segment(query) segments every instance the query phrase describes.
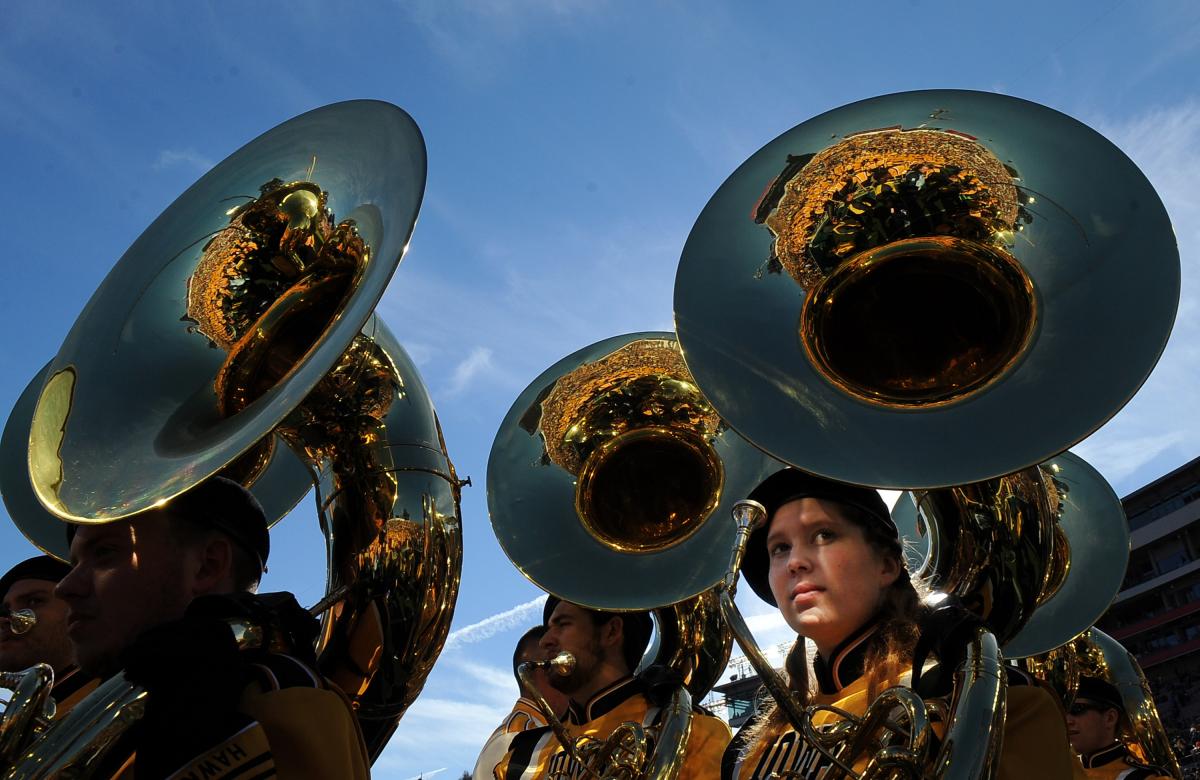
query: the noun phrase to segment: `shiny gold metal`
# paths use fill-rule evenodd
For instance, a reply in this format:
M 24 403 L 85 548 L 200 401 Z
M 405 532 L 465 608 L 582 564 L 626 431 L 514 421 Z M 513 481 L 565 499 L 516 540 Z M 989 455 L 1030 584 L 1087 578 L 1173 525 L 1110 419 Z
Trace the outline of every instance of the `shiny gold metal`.
M 1170 331 L 1179 295 L 1179 257 L 1167 214 L 1149 182 L 1117 148 L 1091 129 L 1050 109 L 1003 95 L 938 89 L 887 95 L 840 107 L 796 126 L 755 153 L 722 184 L 699 216 L 682 253 L 675 288 L 676 327 L 688 368 L 723 420 L 764 451 L 807 471 L 841 481 L 884 488 L 930 489 L 978 482 L 1031 467 L 1094 431 L 1132 396 L 1155 364 Z M 1120 308 L 1096 304 L 1120 299 Z
M 891 513 L 901 535 L 919 556 L 909 564 L 915 576 L 928 582 L 933 589 L 960 596 L 997 633 L 1008 659 L 1042 654 L 1066 642 L 1092 624 L 1104 612 L 1123 580 L 1129 545 L 1129 532 L 1121 503 L 1102 475 L 1080 458 L 1068 452 L 1017 474 L 960 487 L 904 493 Z
M 828 381 L 861 400 L 885 407 L 929 409 L 967 399 L 1000 380 L 1020 359 L 1032 338 L 1036 323 L 1036 303 L 1031 282 L 1011 256 L 993 246 L 958 238 L 939 236 L 899 240 L 861 252 L 838 266 L 806 295 L 800 318 L 800 337 L 807 356 Z M 925 321 L 888 306 L 921 307 L 912 297 L 917 290 L 937 300 L 943 310 L 953 308 L 954 329 L 929 329 Z
M 619 552 L 657 552 L 674 546 L 689 538 L 713 510 L 722 490 L 723 470 L 710 442 L 722 433 L 719 418 L 691 381 L 673 339 L 638 339 L 624 345 L 599 360 L 585 363 L 561 377 L 542 404 L 541 427 L 548 459 L 578 476 L 575 504 L 581 522 L 593 537 Z M 666 490 L 647 495 L 629 489 L 649 473 L 678 489 L 667 495 Z
M 560 774 L 550 773 L 550 778 L 572 777 L 576 771 L 597 780 L 672 780 L 677 777 L 681 768 L 691 727 L 692 701 L 685 688 L 678 689 L 662 709 L 654 725 L 647 729 L 637 722 L 621 722 L 604 740 L 587 735 L 573 735 L 570 727 L 560 720 L 535 685 L 531 672 L 540 667 L 553 674 L 568 675 L 575 669 L 576 659 L 569 652 L 561 652 L 553 658 L 538 662 L 524 662 L 518 666 L 517 674 L 546 718 L 559 744 L 571 760 Z
M 711 543 L 722 535 L 709 519 L 778 466 L 727 430 L 685 369 L 675 341 L 670 333 L 637 333 L 605 340 L 567 357 L 541 375 L 521 394 L 500 428 L 489 462 L 489 507 L 497 539 L 518 568 L 540 587 L 572 603 L 599 610 L 653 610 L 658 631 L 653 663 L 667 665 L 681 673 L 683 680 L 646 734 L 640 723 L 621 724 L 606 741 L 579 743 L 556 727 L 560 743 L 594 777 L 673 778 L 679 773 L 691 728 L 692 700 L 703 697 L 724 671 L 732 647 L 716 593 L 710 589 L 724 571 Z
M 7 608 L 0 608 L 0 618 L 7 619 L 9 626 L 10 632 L 15 635 L 23 635 L 33 628 L 37 621 L 36 613 L 31 609 L 8 610 Z
M 350 697 L 371 757 L 377 757 L 422 685 L 447 636 L 459 585 L 461 564 L 460 483 L 448 458 L 435 412 L 413 362 L 371 311 L 403 252 L 424 187 L 424 147 L 412 119 L 389 104 L 359 100 L 320 109 L 287 122 L 236 153 L 184 194 L 135 244 L 94 297 L 49 368 L 28 425 L 31 490 L 53 514 L 79 522 L 106 523 L 160 505 L 217 470 L 228 468 L 253 487 L 265 480 L 280 452 L 293 453 L 315 482 L 328 555 L 328 579 L 317 651 L 320 670 Z M 37 743 L 28 763 L 42 767 L 51 753 L 72 765 L 84 764 L 140 715 L 139 693 L 117 678 L 104 685 Z M 262 642 L 261 626 L 230 626 L 244 644 Z M 135 378 L 142 392 L 122 399 Z M 114 461 L 95 460 L 124 447 Z M 101 419 L 95 411 L 104 400 L 110 407 Z
M 1133 752 L 1146 762 L 1164 769 L 1178 780 L 1182 778 L 1181 769 L 1161 721 L 1148 683 L 1136 659 L 1120 643 L 1094 626 L 1072 641 L 1069 647 L 1077 658 L 1080 674 L 1099 677 L 1113 684 L 1121 693 L 1127 718 L 1127 730 L 1120 735 Z
M 493 444 L 488 468 L 489 508 L 497 540 L 518 569 L 540 587 L 572 603 L 603 610 L 647 609 L 680 602 L 709 590 L 724 575 L 723 530 L 709 519 L 722 516 L 737 498 L 780 466 L 728 429 L 690 378 L 671 333 L 647 332 L 608 338 L 564 358 L 532 382 L 509 410 Z
M 48 664 L 40 663 L 23 671 L 0 672 L 0 687 L 11 692 L 9 699 L 0 710 L 0 770 L 7 766 L 18 757 L 27 744 L 42 733 L 55 713 L 56 706 L 51 694 L 54 681 L 54 672 Z

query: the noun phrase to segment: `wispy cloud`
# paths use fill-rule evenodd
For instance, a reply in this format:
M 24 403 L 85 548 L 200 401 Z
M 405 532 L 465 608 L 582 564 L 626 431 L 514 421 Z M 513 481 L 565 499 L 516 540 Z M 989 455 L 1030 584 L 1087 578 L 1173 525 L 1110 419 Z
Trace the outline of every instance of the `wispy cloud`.
M 211 159 L 199 153 L 193 147 L 184 149 L 165 149 L 161 151 L 153 165 L 154 170 L 163 170 L 179 166 L 185 166 L 203 172 L 213 167 L 214 163 Z
M 525 625 L 535 616 L 540 617 L 540 612 L 548 596 L 542 595 L 534 599 L 454 631 L 449 636 L 445 646 L 446 650 L 456 649 L 464 645 L 474 644 L 491 638 L 496 635 Z
M 487 347 L 475 346 L 455 367 L 446 394 L 450 396 L 457 396 L 462 394 L 480 377 L 494 371 L 495 367 L 492 360 L 493 350 Z
M 417 0 L 399 3 L 399 7 L 422 32 L 434 54 L 453 67 L 463 78 L 473 81 L 485 81 L 495 76 L 499 65 L 519 49 L 513 43 L 544 26 L 570 24 L 582 17 L 590 17 L 599 12 L 604 4 L 587 0 Z
M 1200 201 L 1193 184 L 1200 176 L 1200 100 L 1191 97 L 1177 104 L 1167 105 L 1134 117 L 1090 117 L 1091 123 L 1130 156 L 1154 185 L 1172 219 L 1179 248 L 1182 274 L 1180 304 L 1172 335 L 1154 372 L 1131 402 L 1117 416 L 1075 450 L 1105 474 L 1121 494 L 1195 456 L 1194 442 L 1200 440 L 1200 415 L 1181 413 L 1200 404 L 1200 317 Z

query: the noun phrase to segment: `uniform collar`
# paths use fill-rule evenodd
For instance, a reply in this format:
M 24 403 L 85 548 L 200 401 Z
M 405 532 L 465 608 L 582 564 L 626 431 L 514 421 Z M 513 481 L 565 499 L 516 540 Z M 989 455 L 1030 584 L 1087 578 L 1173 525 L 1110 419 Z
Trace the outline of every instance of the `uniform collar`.
M 573 723 L 580 724 L 587 723 L 613 710 L 620 704 L 635 695 L 643 692 L 644 687 L 635 677 L 628 676 L 615 681 L 599 691 L 584 705 L 579 705 L 574 700 L 570 701 L 565 719 Z
M 831 655 L 833 660 L 829 661 L 818 654 L 814 661 L 814 670 L 821 693 L 830 694 L 836 693 L 862 676 L 868 644 L 866 640 L 879 628 L 877 622 L 869 622 L 837 646 Z
M 1091 753 L 1081 756 L 1084 768 L 1096 768 L 1124 758 L 1128 753 L 1126 746 L 1121 741 L 1117 741 L 1112 744 Z

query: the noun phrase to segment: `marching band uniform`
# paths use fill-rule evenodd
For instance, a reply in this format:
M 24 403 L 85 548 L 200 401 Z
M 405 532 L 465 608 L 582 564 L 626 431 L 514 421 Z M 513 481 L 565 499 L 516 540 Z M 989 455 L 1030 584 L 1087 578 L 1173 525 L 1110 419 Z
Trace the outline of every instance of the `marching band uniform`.
M 1162 769 L 1139 762 L 1122 742 L 1118 741 L 1111 745 L 1080 757 L 1087 778 L 1098 780 L 1172 780 Z
M 1052 696 L 1024 673 L 1012 669 L 1008 678 L 1007 710 L 998 776 L 1001 780 L 1024 780 L 1028 778 L 1069 778 L 1073 776 L 1073 763 L 1060 711 Z M 806 780 L 819 778 L 832 763 L 790 727 L 777 734 L 755 734 L 757 718 L 744 725 L 726 752 L 722 762 L 722 780 L 765 780 L 774 774 Z M 832 663 L 817 656 L 814 668 L 820 691 L 813 699 L 814 704 L 829 705 L 860 716 L 869 708 L 868 679 L 863 670 L 870 638 L 878 626 L 870 624 L 843 642 L 834 652 Z M 920 686 L 923 698 L 944 695 L 934 667 L 927 671 L 924 680 L 932 684 Z M 824 709 L 813 718 L 813 724 L 820 730 L 838 721 L 838 715 Z M 910 674 L 906 672 L 892 676 L 878 685 L 880 691 L 897 685 L 908 686 Z M 934 719 L 933 728 L 939 738 L 945 735 L 946 723 Z M 869 755 L 859 759 L 854 768 L 860 772 L 869 760 Z
M 491 735 L 481 751 L 472 774 L 473 780 L 491 780 L 494 769 L 508 751 L 511 742 L 514 735 L 527 730 L 547 726 L 546 719 L 534 701 L 525 697 L 520 697 L 509 714 Z
M 148 689 L 147 713 L 107 755 L 100 775 L 122 780 L 167 778 L 174 780 L 269 777 L 315 780 L 335 778 L 367 780 L 370 760 L 350 703 L 340 689 L 324 680 L 314 669 L 315 657 L 302 658 L 281 652 L 237 651 L 227 622 L 218 621 L 195 622 L 194 616 L 167 626 L 168 631 L 133 656 L 124 674 Z M 165 653 L 159 650 L 167 646 L 181 652 L 184 637 L 191 639 L 189 652 L 206 657 L 210 672 L 189 683 L 187 661 L 179 675 L 179 652 Z M 288 595 L 282 611 L 301 610 Z M 197 697 L 214 688 L 213 699 L 197 702 Z M 154 664 L 154 656 L 164 656 L 162 664 Z M 268 594 L 267 601 L 287 594 Z
M 588 736 L 603 742 L 622 722 L 633 721 L 648 727 L 654 722 L 661 710 L 646 697 L 646 684 L 637 677 L 626 677 L 601 690 L 583 707 L 572 701 L 563 722 L 570 737 Z M 575 779 L 584 777 L 583 769 L 562 748 L 549 725 L 522 731 L 514 735 L 507 753 L 495 768 L 495 780 L 533 780 L 550 776 Z M 679 780 L 716 780 L 722 753 L 730 741 L 731 733 L 727 725 L 716 717 L 696 711 L 693 716 L 692 725 Z

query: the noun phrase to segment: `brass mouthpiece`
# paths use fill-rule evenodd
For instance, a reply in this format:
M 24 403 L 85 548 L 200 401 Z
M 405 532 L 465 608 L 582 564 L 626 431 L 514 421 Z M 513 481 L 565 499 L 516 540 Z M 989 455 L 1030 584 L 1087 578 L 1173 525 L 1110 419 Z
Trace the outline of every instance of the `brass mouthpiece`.
M 4 608 L 0 608 L 0 618 L 8 618 L 11 633 L 15 635 L 22 635 L 30 631 L 37 622 L 36 615 L 32 609 L 10 610 Z
M 551 658 L 541 661 L 527 661 L 522 663 L 519 668 L 519 672 L 527 673 L 537 669 L 543 669 L 559 676 L 566 677 L 574 671 L 576 663 L 575 657 L 570 652 L 562 651 Z

